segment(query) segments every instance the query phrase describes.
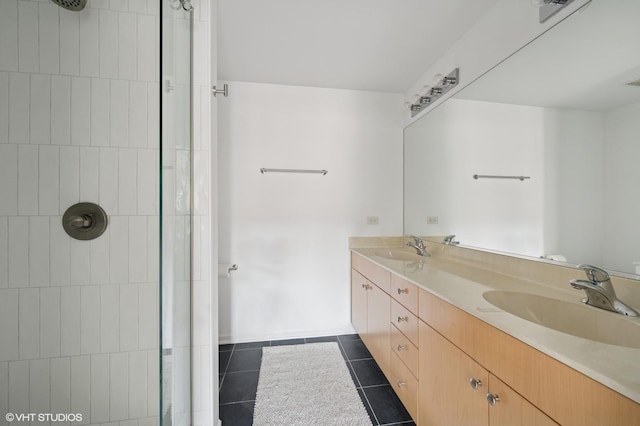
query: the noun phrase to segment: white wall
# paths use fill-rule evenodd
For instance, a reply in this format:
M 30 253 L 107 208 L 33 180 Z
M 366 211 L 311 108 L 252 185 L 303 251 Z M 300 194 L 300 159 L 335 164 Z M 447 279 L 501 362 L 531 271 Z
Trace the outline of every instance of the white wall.
M 158 1 L 91 1 L 83 12 L 68 12 L 48 1 L 4 0 L 0 2 L 0 413 L 81 413 L 84 421 L 72 424 L 95 424 L 122 421 L 129 425 L 149 425 L 158 423 L 158 204 L 158 90 L 157 73 Z M 69 206 L 82 200 L 100 203 L 111 218 L 106 234 L 93 241 L 73 240 L 62 231 L 61 215 Z M 0 425 L 8 424 L 2 414 Z
M 603 243 L 605 231 L 605 215 L 601 205 L 597 200 L 603 200 L 605 196 L 604 182 L 605 174 L 603 154 L 605 148 L 604 113 L 590 111 L 544 108 L 543 115 L 544 148 L 545 152 L 544 167 L 545 173 L 544 202 L 545 211 L 544 226 L 544 250 L 542 254 L 560 254 L 565 256 L 569 262 L 611 266 L 604 261 Z
M 405 231 L 422 235 L 440 235 L 455 234 L 463 244 L 534 256 L 562 254 L 572 262 L 587 262 L 602 264 L 602 245 L 604 230 L 603 211 L 593 205 L 594 201 L 604 197 L 603 180 L 604 124 L 603 113 L 535 107 L 456 99 L 451 99 L 406 129 L 405 160 Z M 472 179 L 474 174 L 490 175 L 531 176 L 530 180 L 514 180 Z M 427 224 L 427 216 L 438 216 L 438 224 Z
M 463 244 L 536 255 L 542 252 L 542 188 L 543 184 L 542 111 L 537 108 L 464 100 L 452 99 L 406 130 L 407 140 L 405 148 L 405 231 L 420 235 L 440 235 L 455 234 Z M 473 179 L 474 174 L 531 176 L 531 180 L 513 180 Z M 438 216 L 438 225 L 427 224 L 427 216 Z
M 220 262 L 238 263 L 239 270 L 220 282 L 220 340 L 233 342 L 288 337 L 297 337 L 350 331 L 350 265 L 347 237 L 359 235 L 398 235 L 402 233 L 402 160 L 401 95 L 392 94 L 234 82 L 229 82 L 230 97 L 219 102 L 219 168 Z M 280 174 L 259 174 L 261 168 L 328 169 L 328 175 Z M 366 216 L 379 216 L 379 226 L 367 225 Z
M 640 261 L 640 227 L 637 222 L 640 215 L 640 199 L 638 187 L 640 180 L 640 144 L 637 139 L 640 132 L 640 103 L 636 103 L 607 112 L 605 116 L 605 130 L 607 141 L 604 157 L 598 165 L 604 169 L 605 175 L 605 192 L 604 203 L 605 217 L 604 246 L 605 264 L 620 270 L 633 270 L 632 263 Z

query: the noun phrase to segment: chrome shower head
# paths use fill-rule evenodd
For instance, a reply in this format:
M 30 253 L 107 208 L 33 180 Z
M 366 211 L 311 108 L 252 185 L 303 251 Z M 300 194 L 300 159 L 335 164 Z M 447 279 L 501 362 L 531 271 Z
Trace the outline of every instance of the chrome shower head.
M 88 0 L 50 0 L 54 3 L 66 9 L 73 11 L 78 11 L 83 10 L 86 5 L 87 1 Z

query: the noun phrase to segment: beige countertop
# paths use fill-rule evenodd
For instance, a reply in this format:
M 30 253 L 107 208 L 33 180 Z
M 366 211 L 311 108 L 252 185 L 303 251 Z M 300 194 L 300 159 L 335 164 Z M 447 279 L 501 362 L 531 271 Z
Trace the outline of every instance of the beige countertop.
M 365 248 L 355 248 L 350 249 L 393 273 L 401 276 L 425 290 L 506 333 L 516 338 L 635 401 L 640 404 L 640 349 L 611 345 L 578 337 L 551 329 L 526 320 L 497 308 L 482 297 L 483 293 L 492 290 L 504 290 L 531 293 L 578 304 L 583 295 L 567 286 L 566 290 L 495 272 L 439 256 L 426 257 L 410 256 L 415 252 L 399 247 L 393 248 L 409 255 L 395 261 L 384 256 L 389 247 Z M 640 318 L 621 317 L 625 321 L 633 322 L 632 327 L 637 326 L 637 337 L 640 342 Z M 620 315 L 607 312 L 606 315 Z

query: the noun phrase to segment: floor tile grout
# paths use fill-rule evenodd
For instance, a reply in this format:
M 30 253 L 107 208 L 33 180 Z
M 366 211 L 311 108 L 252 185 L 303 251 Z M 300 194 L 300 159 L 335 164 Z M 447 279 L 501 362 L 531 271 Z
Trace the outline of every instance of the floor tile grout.
M 237 401 L 221 403 L 218 405 L 226 405 L 239 404 L 243 403 L 254 402 L 255 404 L 255 400 L 245 400 L 241 401 Z

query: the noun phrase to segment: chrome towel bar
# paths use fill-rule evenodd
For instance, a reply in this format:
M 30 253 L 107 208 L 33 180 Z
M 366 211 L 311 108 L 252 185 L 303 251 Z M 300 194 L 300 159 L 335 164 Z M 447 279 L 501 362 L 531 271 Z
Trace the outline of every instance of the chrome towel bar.
M 522 181 L 526 179 L 530 179 L 530 177 L 528 176 L 513 176 L 493 175 L 480 175 L 476 174 L 472 177 L 477 180 L 481 178 L 502 179 L 518 179 Z
M 316 174 L 320 174 L 325 175 L 329 172 L 326 170 L 316 170 L 294 169 L 278 169 L 264 168 L 260 168 L 260 173 L 264 174 L 269 173 L 275 172 L 276 173 L 299 173 Z

